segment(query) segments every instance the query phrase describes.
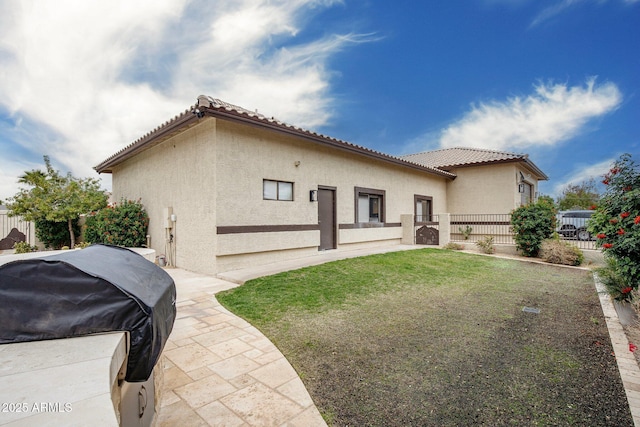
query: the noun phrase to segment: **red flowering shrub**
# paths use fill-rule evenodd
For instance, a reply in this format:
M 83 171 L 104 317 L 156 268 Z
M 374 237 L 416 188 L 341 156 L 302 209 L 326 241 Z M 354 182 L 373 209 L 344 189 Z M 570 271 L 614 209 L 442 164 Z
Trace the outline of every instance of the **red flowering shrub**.
M 603 181 L 607 186 L 606 192 L 588 224 L 588 228 L 591 233 L 597 236 L 596 244 L 601 246 L 606 256 L 615 259 L 614 267 L 616 271 L 616 276 L 619 281 L 618 293 L 626 299 L 630 298 L 631 292 L 621 292 L 628 288 L 637 289 L 640 284 L 640 170 L 628 154 L 624 154 L 615 163 Z

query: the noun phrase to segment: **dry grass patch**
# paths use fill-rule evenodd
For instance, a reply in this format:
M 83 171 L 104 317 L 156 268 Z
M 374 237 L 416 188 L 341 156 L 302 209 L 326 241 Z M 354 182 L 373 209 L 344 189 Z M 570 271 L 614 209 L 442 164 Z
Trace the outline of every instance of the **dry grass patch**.
M 277 345 L 300 374 L 311 395 L 330 425 L 396 425 L 400 426 L 519 425 L 632 426 L 632 422 L 592 278 L 588 272 L 433 249 L 426 249 L 346 260 L 252 281 L 219 297 L 221 303 L 259 327 Z M 525 306 L 541 309 L 539 314 L 523 312 Z

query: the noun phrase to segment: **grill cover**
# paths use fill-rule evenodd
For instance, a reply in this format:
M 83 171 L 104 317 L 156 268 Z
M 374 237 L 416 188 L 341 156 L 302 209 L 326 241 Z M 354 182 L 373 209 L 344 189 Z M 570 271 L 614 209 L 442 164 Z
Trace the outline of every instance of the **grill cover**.
M 0 266 L 0 344 L 72 337 L 103 332 L 128 331 L 130 348 L 127 365 L 126 380 L 130 382 L 144 381 L 149 378 L 172 329 L 176 314 L 176 289 L 172 278 L 162 269 L 129 249 L 105 245 L 94 245 L 81 250 L 75 250 L 54 255 L 15 261 Z

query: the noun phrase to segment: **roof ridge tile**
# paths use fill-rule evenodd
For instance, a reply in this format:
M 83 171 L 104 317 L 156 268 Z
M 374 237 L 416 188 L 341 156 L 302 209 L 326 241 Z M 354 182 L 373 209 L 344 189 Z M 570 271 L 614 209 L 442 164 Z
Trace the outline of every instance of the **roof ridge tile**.
M 150 131 L 126 146 L 94 167 L 95 170 L 109 172 L 111 167 L 141 149 L 154 140 L 155 137 L 168 131 L 175 125 L 181 126 L 201 116 L 201 107 L 216 111 L 222 110 L 236 116 L 244 116 L 262 123 L 267 123 L 293 131 L 298 134 L 326 141 L 338 146 L 349 149 L 353 149 L 363 154 L 367 154 L 394 162 L 420 168 L 433 173 L 450 178 L 455 178 L 456 174 L 419 162 L 409 161 L 400 156 L 395 156 L 329 136 L 297 126 L 288 124 L 272 117 L 270 119 L 257 111 L 252 111 L 207 95 L 199 95 L 195 105 Z M 184 123 L 178 123 L 181 119 Z

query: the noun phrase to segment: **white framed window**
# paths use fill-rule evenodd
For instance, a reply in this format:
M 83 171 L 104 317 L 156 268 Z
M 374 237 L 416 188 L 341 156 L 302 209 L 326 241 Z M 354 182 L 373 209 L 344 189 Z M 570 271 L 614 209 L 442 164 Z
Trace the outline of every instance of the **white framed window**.
M 293 183 L 284 181 L 269 180 L 263 179 L 263 200 L 270 200 L 293 201 Z

